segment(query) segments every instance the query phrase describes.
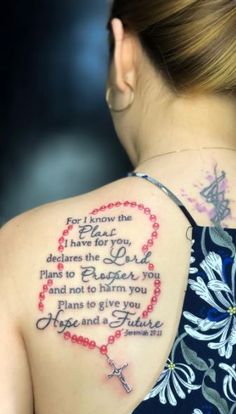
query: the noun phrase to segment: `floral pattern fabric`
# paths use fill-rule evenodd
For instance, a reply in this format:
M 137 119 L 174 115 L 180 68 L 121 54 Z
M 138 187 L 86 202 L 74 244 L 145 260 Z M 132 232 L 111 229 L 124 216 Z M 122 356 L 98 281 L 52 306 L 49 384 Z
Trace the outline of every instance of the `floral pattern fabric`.
M 177 336 L 174 342 L 171 352 L 163 370 L 155 385 L 132 414 L 175 414 L 179 413 L 190 414 L 236 414 L 236 250 L 236 229 L 224 229 L 220 226 L 212 227 L 203 227 L 195 225 L 192 231 L 192 246 L 190 262 L 188 284 Z

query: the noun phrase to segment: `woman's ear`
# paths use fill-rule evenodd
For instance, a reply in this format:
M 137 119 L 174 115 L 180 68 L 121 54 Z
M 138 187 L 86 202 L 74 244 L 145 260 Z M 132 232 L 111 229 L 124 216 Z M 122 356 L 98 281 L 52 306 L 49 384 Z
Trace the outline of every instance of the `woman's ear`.
M 129 36 L 125 33 L 122 21 L 117 18 L 112 18 L 111 25 L 114 38 L 114 81 L 118 89 L 122 92 L 126 92 L 129 87 L 127 86 L 127 82 L 134 87 L 135 76 L 134 63 L 134 50 L 135 45 L 132 39 L 131 35 Z

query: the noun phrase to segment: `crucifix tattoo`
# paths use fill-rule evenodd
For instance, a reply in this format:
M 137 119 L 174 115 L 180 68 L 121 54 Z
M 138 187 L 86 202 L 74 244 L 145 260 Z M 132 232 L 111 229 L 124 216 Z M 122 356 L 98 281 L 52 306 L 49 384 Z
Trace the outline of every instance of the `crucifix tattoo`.
M 124 364 L 123 366 L 118 368 L 115 364 L 113 360 L 111 360 L 108 356 L 108 362 L 113 368 L 113 372 L 110 374 L 108 376 L 109 379 L 116 376 L 120 381 L 120 382 L 126 391 L 128 393 L 132 391 L 132 389 L 127 382 L 124 376 L 122 371 L 128 366 L 128 363 Z

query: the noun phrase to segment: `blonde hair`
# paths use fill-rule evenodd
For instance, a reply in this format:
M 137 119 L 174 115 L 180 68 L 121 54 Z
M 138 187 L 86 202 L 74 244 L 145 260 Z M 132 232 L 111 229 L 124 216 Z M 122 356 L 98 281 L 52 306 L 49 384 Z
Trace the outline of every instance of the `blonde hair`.
M 160 71 L 174 91 L 185 93 L 216 93 L 236 96 L 236 0 L 113 0 L 110 16 L 107 28 L 111 31 L 110 23 L 112 18 L 117 17 L 121 19 L 126 29 L 131 32 L 137 34 L 146 53 L 156 68 Z M 110 32 L 110 47 L 111 57 L 114 47 L 114 41 Z

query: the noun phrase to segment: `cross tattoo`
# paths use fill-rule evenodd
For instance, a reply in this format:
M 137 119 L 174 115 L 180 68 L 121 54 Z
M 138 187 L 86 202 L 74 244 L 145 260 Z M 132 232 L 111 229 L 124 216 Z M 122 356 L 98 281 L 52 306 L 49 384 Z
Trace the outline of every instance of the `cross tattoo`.
M 132 391 L 132 389 L 126 381 L 125 377 L 124 376 L 122 371 L 128 366 L 128 363 L 124 364 L 123 366 L 119 368 L 115 365 L 114 361 L 109 358 L 108 360 L 109 366 L 110 364 L 113 368 L 113 372 L 110 374 L 108 376 L 109 379 L 116 376 L 120 381 L 122 385 L 126 391 L 128 393 Z

